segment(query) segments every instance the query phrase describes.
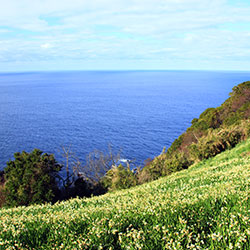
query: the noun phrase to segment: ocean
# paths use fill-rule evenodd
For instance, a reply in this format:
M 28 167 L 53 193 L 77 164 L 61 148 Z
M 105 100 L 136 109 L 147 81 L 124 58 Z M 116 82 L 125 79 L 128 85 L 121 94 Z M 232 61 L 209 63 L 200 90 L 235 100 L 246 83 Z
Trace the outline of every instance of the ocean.
M 233 87 L 241 82 L 250 80 L 250 72 L 204 71 L 66 71 L 64 72 L 36 72 L 14 73 L 0 73 L 0 170 L 4 168 L 8 160 L 12 159 L 15 152 L 25 151 L 29 152 L 36 148 L 48 153 L 53 153 L 59 162 L 63 161 L 60 151 L 61 147 L 71 147 L 71 151 L 83 162 L 88 154 L 96 149 L 105 151 L 111 143 L 114 150 L 121 150 L 121 158 L 126 159 L 134 159 L 137 165 L 143 165 L 144 160 L 159 155 L 164 147 L 168 148 L 174 140 L 190 126 L 193 118 L 198 118 L 201 112 L 210 107 L 217 107 L 226 100 Z

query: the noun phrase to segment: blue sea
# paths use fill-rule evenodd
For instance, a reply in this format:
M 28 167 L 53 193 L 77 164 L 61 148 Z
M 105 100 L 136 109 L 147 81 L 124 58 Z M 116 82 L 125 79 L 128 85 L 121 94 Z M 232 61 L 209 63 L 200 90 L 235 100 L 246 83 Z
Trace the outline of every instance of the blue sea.
M 232 87 L 244 81 L 250 80 L 250 72 L 171 71 L 69 71 L 67 72 L 37 72 L 15 73 L 0 73 L 0 169 L 4 168 L 8 160 L 13 159 L 13 154 L 24 150 L 29 152 L 35 148 L 40 148 L 43 152 L 54 153 L 58 161 L 62 161 L 60 150 L 61 146 L 67 147 L 71 144 L 71 149 L 79 159 L 84 162 L 86 155 L 95 149 L 105 151 L 110 143 L 115 150 L 122 149 L 122 159 L 135 159 L 137 164 L 142 164 L 145 159 L 159 155 L 164 147 L 168 148 L 175 139 L 189 127 L 193 118 L 198 118 L 201 112 L 210 107 L 215 107 L 223 103 L 231 91 Z

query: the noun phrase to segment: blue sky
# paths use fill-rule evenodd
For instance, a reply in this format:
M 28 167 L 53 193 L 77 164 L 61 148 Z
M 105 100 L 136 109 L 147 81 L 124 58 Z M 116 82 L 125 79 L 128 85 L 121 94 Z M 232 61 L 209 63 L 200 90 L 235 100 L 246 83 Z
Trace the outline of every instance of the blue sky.
M 94 0 L 0 0 L 0 71 L 67 70 L 105 70 L 150 69 L 169 70 L 173 69 L 196 70 L 250 70 L 250 0 L 244 0 Z

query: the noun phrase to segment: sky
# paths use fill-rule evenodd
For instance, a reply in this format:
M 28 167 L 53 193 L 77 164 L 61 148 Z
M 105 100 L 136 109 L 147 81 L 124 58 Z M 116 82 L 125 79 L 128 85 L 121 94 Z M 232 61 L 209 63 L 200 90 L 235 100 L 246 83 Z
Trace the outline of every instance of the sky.
M 250 71 L 250 0 L 7 0 L 0 0 L 0 72 L 19 71 L 78 70 L 235 70 Z

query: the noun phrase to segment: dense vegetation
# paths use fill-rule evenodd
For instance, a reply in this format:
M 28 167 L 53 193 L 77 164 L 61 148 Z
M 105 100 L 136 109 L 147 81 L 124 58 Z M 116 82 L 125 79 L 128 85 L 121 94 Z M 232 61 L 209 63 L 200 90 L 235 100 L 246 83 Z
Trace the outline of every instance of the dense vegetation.
M 36 149 L 29 153 L 24 151 L 21 153 L 14 153 L 14 160 L 7 161 L 7 166 L 4 170 L 0 172 L 0 207 L 4 207 L 25 206 L 33 204 L 39 204 L 47 202 L 51 202 L 53 203 L 62 200 L 66 200 L 75 197 L 89 197 L 92 195 L 104 194 L 105 190 L 98 182 L 93 182 L 90 178 L 88 179 L 84 176 L 77 176 L 78 172 L 74 172 L 76 165 L 69 164 L 69 156 L 67 159 L 66 167 L 56 161 L 54 155 L 45 153 L 37 149 Z M 66 169 L 65 172 L 60 171 Z
M 186 170 L 181 171 L 153 182 L 122 191 L 117 191 L 97 197 L 82 199 L 74 199 L 53 205 L 49 204 L 0 210 L 0 249 L 117 249 L 246 249 L 250 249 L 250 232 L 249 228 L 250 222 L 249 210 L 250 204 L 250 138 L 230 150 L 196 164 Z
M 4 171 L 6 180 L 5 187 L 5 203 L 10 206 L 25 205 L 33 204 L 35 203 L 50 202 L 54 201 L 59 191 L 56 181 L 57 173 L 61 170 L 61 166 L 57 163 L 53 155 L 43 154 L 42 151 L 36 149 L 30 153 L 23 152 L 14 154 L 15 160 L 7 162 L 7 166 Z

